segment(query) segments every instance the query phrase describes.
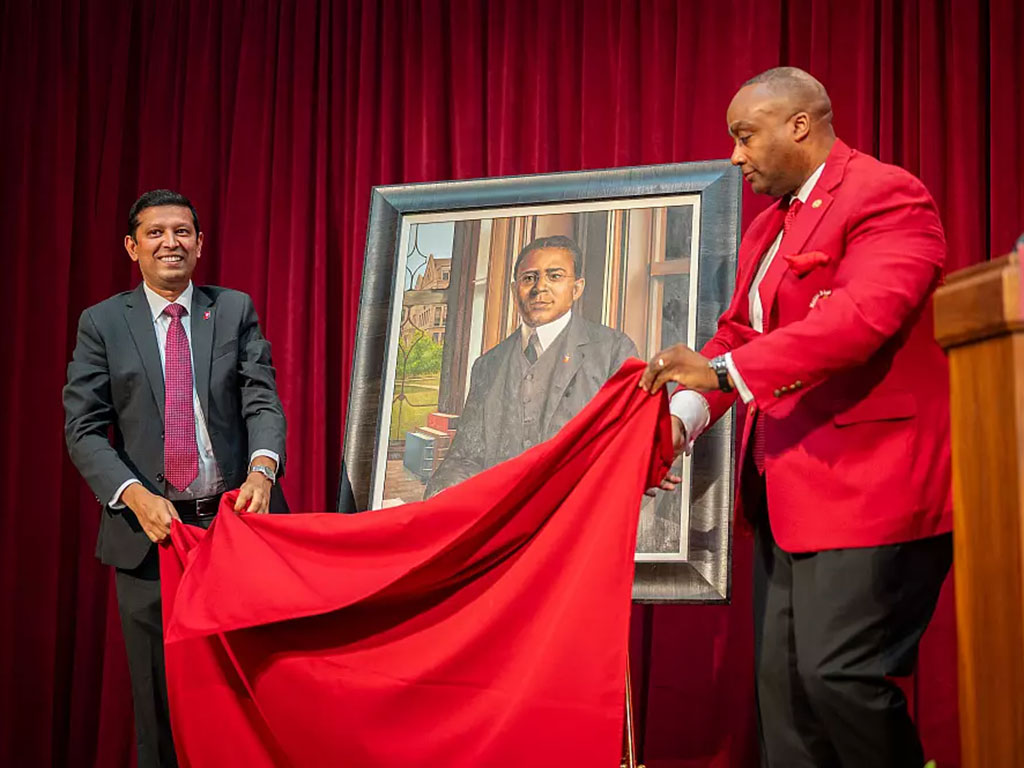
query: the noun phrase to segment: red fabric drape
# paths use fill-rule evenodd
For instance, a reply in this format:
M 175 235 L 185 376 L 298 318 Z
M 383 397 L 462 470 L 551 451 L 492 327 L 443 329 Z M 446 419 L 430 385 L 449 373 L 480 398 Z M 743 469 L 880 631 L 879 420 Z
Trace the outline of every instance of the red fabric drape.
M 220 517 L 209 531 L 175 525 L 171 546 L 160 551 L 168 684 L 176 746 L 183 767 L 369 766 L 396 768 L 618 766 L 621 755 L 627 633 L 638 509 L 644 489 L 658 482 L 673 461 L 666 396 L 651 397 L 636 386 L 643 362 L 627 361 L 590 404 L 553 439 L 432 499 L 364 515 L 236 516 L 226 495 Z
M 1007 251 L 1024 224 L 1024 102 L 1017 96 L 1024 87 L 1024 11 L 1017 0 L 847 0 L 735 0 L 711 3 L 666 0 L 387 0 L 299 2 L 74 0 L 33 3 L 0 0 L 0 82 L 6 105 L 0 125 L 0 231 L 4 235 L 5 332 L 0 335 L 2 426 L 0 430 L 0 619 L 9 630 L 0 634 L 0 764 L 128 765 L 132 739 L 125 665 L 109 574 L 91 558 L 98 516 L 94 501 L 64 454 L 60 394 L 79 310 L 139 280 L 120 245 L 127 208 L 142 189 L 178 187 L 198 204 L 207 238 L 197 279 L 250 291 L 272 342 L 290 428 L 287 491 L 296 509 L 325 509 L 334 502 L 370 187 L 375 184 L 727 157 L 724 113 L 731 95 L 742 80 L 780 62 L 810 67 L 831 89 L 839 134 L 852 146 L 904 166 L 921 177 L 937 198 L 947 230 L 952 269 Z M 638 709 L 646 715 L 645 756 L 652 768 L 751 764 L 748 542 L 737 542 L 733 606 L 637 609 L 634 654 L 651 674 Z M 947 594 L 925 645 L 916 697 L 929 753 L 956 761 L 952 615 Z M 744 221 L 767 202 L 746 196 Z

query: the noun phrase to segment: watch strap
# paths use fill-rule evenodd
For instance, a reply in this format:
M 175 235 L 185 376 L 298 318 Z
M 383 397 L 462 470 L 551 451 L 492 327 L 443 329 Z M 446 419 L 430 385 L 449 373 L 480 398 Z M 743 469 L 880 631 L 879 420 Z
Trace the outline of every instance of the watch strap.
M 276 471 L 267 465 L 251 463 L 248 468 L 249 473 L 256 472 L 265 476 L 272 484 L 276 483 Z
M 718 379 L 719 388 L 722 392 L 727 393 L 732 392 L 734 388 L 730 385 L 728 366 L 724 356 L 719 355 L 709 361 L 709 365 L 715 373 Z

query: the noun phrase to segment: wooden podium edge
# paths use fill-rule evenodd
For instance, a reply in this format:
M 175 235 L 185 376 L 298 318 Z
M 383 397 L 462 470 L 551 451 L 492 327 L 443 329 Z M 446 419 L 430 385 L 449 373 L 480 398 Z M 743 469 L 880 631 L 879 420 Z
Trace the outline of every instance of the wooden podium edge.
M 998 335 L 1024 330 L 1024 282 L 1021 278 L 1021 258 L 1013 253 L 997 259 L 952 273 L 934 295 L 935 338 L 941 346 L 947 349 L 963 344 L 975 342 Z
M 1024 288 L 1020 256 L 1011 255 L 952 274 L 934 296 L 935 337 L 949 355 L 950 369 L 955 561 L 962 768 L 993 768 L 1018 764 L 1024 752 L 1024 672 Z

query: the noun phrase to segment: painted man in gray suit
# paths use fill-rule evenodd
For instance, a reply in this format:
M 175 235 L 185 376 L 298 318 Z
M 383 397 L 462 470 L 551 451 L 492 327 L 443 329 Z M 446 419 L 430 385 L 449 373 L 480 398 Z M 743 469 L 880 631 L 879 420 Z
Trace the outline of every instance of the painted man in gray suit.
M 139 768 L 177 765 L 169 721 L 164 665 L 157 543 L 166 539 L 173 519 L 207 527 L 213 520 L 222 492 L 241 487 L 236 509 L 259 513 L 287 511 L 275 480 L 284 470 L 286 420 L 276 390 L 269 344 L 262 335 L 250 296 L 225 288 L 192 285 L 191 276 L 201 253 L 203 238 L 196 211 L 186 197 L 166 189 L 146 192 L 131 208 L 125 246 L 131 259 L 138 263 L 144 280 L 136 290 L 114 296 L 83 311 L 64 395 L 66 441 L 72 460 L 103 506 L 96 552 L 101 561 L 116 568 L 115 582 L 132 683 Z
M 627 358 L 638 355 L 634 343 L 624 333 L 584 319 L 573 311 L 573 304 L 583 294 L 582 253 L 575 241 L 562 235 L 534 239 L 519 253 L 514 268 L 515 294 L 522 325 L 502 342 L 476 360 L 472 368 L 470 388 L 450 450 L 428 482 L 425 495 L 430 496 L 514 456 L 554 435 L 591 400 L 600 388 Z

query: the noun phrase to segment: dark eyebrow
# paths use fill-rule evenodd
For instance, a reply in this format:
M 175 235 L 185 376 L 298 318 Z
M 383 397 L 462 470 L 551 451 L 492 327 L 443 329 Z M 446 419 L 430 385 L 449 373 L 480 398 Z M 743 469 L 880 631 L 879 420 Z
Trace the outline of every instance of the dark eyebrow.
M 147 226 L 147 229 L 159 229 L 172 228 L 176 229 L 183 228 L 191 228 L 191 222 L 181 220 L 183 221 L 157 221 L 152 223 Z

